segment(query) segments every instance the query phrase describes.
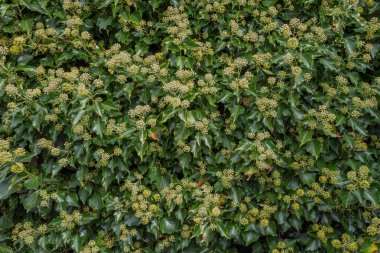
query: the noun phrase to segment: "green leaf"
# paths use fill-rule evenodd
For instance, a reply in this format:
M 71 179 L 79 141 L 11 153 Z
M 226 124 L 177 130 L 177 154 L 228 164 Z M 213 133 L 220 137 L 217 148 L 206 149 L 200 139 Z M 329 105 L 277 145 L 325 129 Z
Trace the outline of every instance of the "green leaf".
M 102 173 L 102 185 L 105 190 L 107 190 L 110 185 L 115 178 L 115 176 L 112 172 L 111 170 L 103 170 Z
M 127 35 L 130 34 L 122 31 L 120 31 L 115 34 L 115 38 L 116 38 L 118 42 L 122 43 L 126 43 L 126 42 L 130 41 L 130 37 Z
M 37 206 L 40 202 L 39 194 L 38 191 L 36 191 L 28 195 L 28 197 L 24 199 L 23 204 L 24 208 L 28 211 Z
M 342 202 L 346 207 L 351 205 L 357 203 L 357 198 L 347 190 L 342 190 L 339 196 L 342 201 Z
M 33 57 L 33 56 L 29 54 L 24 54 L 22 55 L 17 58 L 17 62 L 22 64 L 26 64 L 27 63 L 34 58 Z
M 222 237 L 227 238 L 229 239 L 229 235 L 227 233 L 225 224 L 221 223 L 217 223 L 217 230 L 221 235 Z
M 266 235 L 277 236 L 277 227 L 275 222 L 271 221 L 270 221 L 269 225 L 266 227 L 265 231 Z
M 262 2 L 264 6 L 269 7 L 274 6 L 277 1 L 278 0 L 265 0 Z
M 101 137 L 103 136 L 104 128 L 105 128 L 104 124 L 101 119 L 102 118 L 98 118 L 93 121 L 93 125 L 92 129 L 95 133 Z
M 42 178 L 39 174 L 39 176 L 34 176 L 25 181 L 24 186 L 28 189 L 36 189 L 34 190 L 38 189 L 39 186 L 42 182 Z
M 132 13 L 129 15 L 130 22 L 131 21 L 133 22 L 131 23 L 138 24 L 141 22 L 142 18 L 142 12 L 138 11 L 136 11 Z
M 112 0 L 104 0 L 103 3 L 98 6 L 98 9 L 101 9 L 106 7 L 112 2 L 114 1 Z
M 82 219 L 80 220 L 79 224 L 82 225 L 88 224 L 97 219 L 97 217 L 92 215 L 92 214 L 87 213 L 83 213 L 82 215 Z
M 306 150 L 315 157 L 318 158 L 320 154 L 323 149 L 323 143 L 317 140 L 313 140 L 306 145 Z
M 5 253 L 14 253 L 14 250 L 10 247 L 4 243 L 1 243 L 0 246 L 0 252 Z
M 1 182 L 0 185 L 0 200 L 8 198 L 8 196 L 12 194 L 12 193 L 16 191 L 16 188 L 14 187 L 8 186 L 10 185 L 6 182 Z
M 360 77 L 358 73 L 356 72 L 351 72 L 347 73 L 347 75 L 352 83 L 356 85 L 358 85 L 360 81 Z
M 313 67 L 313 61 L 312 54 L 310 53 L 300 53 L 299 56 L 299 58 L 304 65 L 309 69 L 312 69 Z
M 244 113 L 244 111 L 245 111 L 243 106 L 238 105 L 234 105 L 234 107 L 233 105 L 230 111 L 231 113 L 231 117 L 234 123 L 237 120 L 238 116 Z
M 192 159 L 192 158 L 191 154 L 187 153 L 186 153 L 182 155 L 181 156 L 179 160 L 180 160 L 180 166 L 183 168 L 188 168 L 190 163 Z
M 142 144 L 144 144 L 147 137 L 146 130 L 144 129 L 140 129 L 139 134 L 139 139 Z
M 96 113 L 101 117 L 103 116 L 103 114 L 102 110 L 98 101 L 95 101 L 93 105 L 93 108 Z
M 364 192 L 364 198 L 374 205 L 379 205 L 380 203 L 380 191 L 377 183 L 376 182 L 377 187 L 373 187 L 369 189 L 365 189 Z
M 299 176 L 303 184 L 309 185 L 309 186 L 313 183 L 315 182 L 316 177 L 316 173 L 311 172 L 307 172 L 305 173 L 299 175 Z
M 264 126 L 268 128 L 271 131 L 275 130 L 274 129 L 275 122 L 273 118 L 269 117 L 264 117 L 263 122 Z
M 200 47 L 201 47 L 198 43 L 188 38 L 186 38 L 184 42 L 185 47 L 188 49 L 196 49 Z
M 216 52 L 218 52 L 222 50 L 227 46 L 227 42 L 221 41 L 221 40 L 216 44 L 215 51 Z
M 102 198 L 98 193 L 94 193 L 92 197 L 89 200 L 89 206 L 95 210 L 100 210 L 103 206 Z
M 160 219 L 159 225 L 160 231 L 161 231 L 166 234 L 172 234 L 178 231 L 179 227 L 179 223 L 178 220 L 171 218 L 165 218 L 167 217 Z
M 47 11 L 46 6 L 46 1 L 42 0 L 38 1 L 34 1 L 20 0 L 19 3 L 19 4 L 24 6 L 30 10 L 33 11 L 50 16 L 50 13 Z
M 148 150 L 148 144 L 146 142 L 142 143 L 140 142 L 135 145 L 135 149 L 137 153 L 141 160 L 141 161 L 143 160 L 145 155 Z
M 162 0 L 149 0 L 149 4 L 152 6 L 153 10 L 157 9 L 162 2 Z
M 65 199 L 66 201 L 69 205 L 79 207 L 78 197 L 77 193 L 70 193 L 66 195 Z
M 324 58 L 322 58 L 318 61 L 324 65 L 324 67 L 332 71 L 337 71 L 337 69 L 336 69 L 334 61 L 330 60 L 332 59 Z
M 111 25 L 112 21 L 112 16 L 101 16 L 99 17 L 98 17 L 96 25 L 101 29 L 106 30 L 109 25 Z
M 151 181 L 153 181 L 155 186 L 158 191 L 162 191 L 165 187 L 168 187 L 170 183 L 170 179 L 167 175 L 163 175 L 156 171 L 156 172 L 148 174 Z
M 319 244 L 317 239 L 309 239 L 307 243 L 306 251 L 314 251 L 318 249 L 319 245 Z
M 299 103 L 300 98 L 300 94 L 291 92 L 290 94 L 289 92 L 289 97 L 288 99 L 291 106 L 297 108 L 297 107 Z
M 351 149 L 353 149 L 354 138 L 345 132 L 342 136 L 342 137 L 346 144 L 348 144 Z
M 232 238 L 238 239 L 239 237 L 239 231 L 236 226 L 237 225 L 232 225 L 234 226 L 231 226 L 228 232 L 229 237 Z
M 364 126 L 361 125 L 355 121 L 351 118 L 350 117 L 349 122 L 352 128 L 358 132 L 360 134 L 364 136 L 367 136 L 367 131 L 366 131 Z
M 356 45 L 356 41 L 352 38 L 354 37 L 348 37 L 344 39 L 344 44 L 346 49 L 349 54 L 353 53 L 354 51 L 355 53 Z
M 85 110 L 80 110 L 76 115 L 73 120 L 73 126 L 77 125 L 82 118 L 85 112 Z
M 288 219 L 289 223 L 289 224 L 297 230 L 300 230 L 302 225 L 302 222 L 298 219 L 294 217 L 292 217 Z
M 309 130 L 306 130 L 302 129 L 298 137 L 298 142 L 299 140 L 300 146 L 299 144 L 300 147 L 312 140 L 313 132 Z
M 285 212 L 281 211 L 277 212 L 274 215 L 275 219 L 276 219 L 278 224 L 280 225 L 285 223 L 287 216 L 287 214 Z

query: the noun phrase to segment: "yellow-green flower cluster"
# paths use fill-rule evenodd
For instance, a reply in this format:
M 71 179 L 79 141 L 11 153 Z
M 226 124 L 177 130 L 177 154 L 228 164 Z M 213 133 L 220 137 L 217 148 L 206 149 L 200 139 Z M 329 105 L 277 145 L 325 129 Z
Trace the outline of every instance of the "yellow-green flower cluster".
M 14 228 L 12 232 L 12 236 L 13 240 L 21 239 L 22 240 L 27 244 L 30 245 L 34 242 L 36 236 L 36 232 L 34 228 L 33 230 L 32 223 L 30 222 L 25 222 L 24 224 L 18 223 Z
M 145 106 L 139 105 L 138 105 L 134 108 L 129 110 L 128 113 L 129 116 L 134 117 L 142 118 L 143 116 L 151 111 L 151 107 L 148 105 L 143 105 Z
M 97 246 L 95 241 L 94 240 L 90 240 L 87 244 L 80 252 L 81 253 L 95 253 L 100 252 L 100 248 Z
M 313 199 L 311 200 L 315 203 L 320 203 L 321 201 L 321 197 L 326 200 L 330 198 L 331 197 L 331 193 L 322 187 L 316 182 L 315 182 L 311 184 L 311 189 L 307 191 L 307 195 Z
M 300 189 L 297 189 L 295 193 L 291 195 L 286 195 L 282 197 L 282 201 L 288 204 L 293 203 L 291 204 L 291 208 L 294 212 L 295 211 L 299 210 L 301 206 L 300 205 L 297 201 L 298 199 L 302 198 L 305 194 L 304 190 L 299 188 Z
M 376 235 L 380 235 L 380 218 L 376 217 L 374 218 L 372 218 L 371 223 L 367 228 L 367 230 L 366 230 L 369 235 L 374 236 Z
M 170 5 L 164 13 L 163 22 L 174 24 L 166 29 L 168 33 L 175 36 L 176 37 L 173 42 L 178 45 L 181 41 L 181 40 L 193 34 L 192 30 L 188 28 L 189 24 L 189 21 L 186 14 L 183 12 L 183 8 L 176 8 L 171 6 Z
M 278 242 L 275 249 L 272 249 L 271 253 L 290 253 L 294 252 L 292 247 L 288 246 L 284 241 L 279 241 L 281 242 Z
M 316 235 L 323 243 L 327 243 L 328 239 L 328 234 L 330 234 L 334 232 L 334 229 L 332 227 L 318 224 L 314 224 L 312 225 L 312 229 L 315 233 L 316 231 Z
M 277 211 L 278 207 L 276 206 L 272 206 L 264 204 L 260 205 L 262 206 L 261 208 L 255 207 L 251 209 L 248 210 L 245 214 L 245 216 L 249 221 L 254 223 L 258 221 L 261 226 L 266 227 L 268 226 L 271 218 L 273 214 Z
M 294 161 L 295 162 L 291 163 L 291 167 L 296 170 L 300 169 L 301 168 L 305 169 L 309 167 L 309 166 L 313 166 L 315 162 L 316 161 L 309 156 L 305 154 L 306 155 L 300 154 L 295 154 L 294 157 Z
M 308 111 L 308 115 L 312 117 L 317 123 L 317 128 L 321 128 L 323 131 L 328 132 L 333 132 L 335 131 L 335 127 L 333 123 L 334 123 L 336 119 L 336 115 L 333 113 L 329 112 L 327 107 L 323 105 L 319 107 L 319 110 L 311 109 Z
M 346 188 L 351 191 L 354 191 L 360 188 L 365 189 L 369 188 L 372 182 L 372 178 L 368 176 L 370 171 L 367 166 L 361 166 L 358 171 L 352 170 L 347 172 L 346 176 L 350 183 L 346 185 Z
M 11 145 L 10 140 L 4 139 L 0 139 L 0 166 L 9 163 L 16 161 L 17 161 L 17 159 L 22 157 L 26 155 L 26 152 L 24 148 L 17 148 L 13 150 L 11 150 Z M 14 163 L 16 164 L 12 165 L 11 170 L 15 171 L 14 173 L 22 170 L 23 172 L 24 165 L 21 163 Z
M 23 49 L 26 42 L 26 41 L 25 37 L 21 36 L 17 36 L 19 37 L 15 37 L 12 42 L 12 45 L 9 50 L 11 54 L 16 55 L 20 55 L 23 51 L 25 49 Z
M 267 117 L 271 117 L 276 118 L 277 116 L 277 109 L 278 103 L 275 99 L 265 98 L 258 98 L 255 102 L 257 106 L 259 111 L 263 113 L 263 115 Z
M 331 170 L 327 168 L 323 168 L 322 170 L 322 174 L 319 178 L 319 181 L 324 184 L 328 183 L 333 185 L 337 185 L 339 182 L 340 171 L 337 171 Z
M 65 228 L 72 229 L 82 220 L 82 215 L 78 210 L 74 210 L 70 215 L 67 211 L 61 211 L 60 214 L 61 219 L 62 217 L 61 226 Z
M 233 181 L 240 179 L 239 175 L 235 174 L 235 172 L 231 169 L 225 169 L 225 170 L 216 172 L 216 175 L 220 180 L 221 183 L 224 188 L 231 188 Z
M 357 252 L 358 248 L 358 241 L 357 243 L 353 237 L 346 233 L 344 233 L 341 237 L 341 239 L 335 239 L 331 241 L 331 245 L 335 248 L 337 249 L 341 249 L 344 252 L 348 252 L 346 253 L 353 252 Z

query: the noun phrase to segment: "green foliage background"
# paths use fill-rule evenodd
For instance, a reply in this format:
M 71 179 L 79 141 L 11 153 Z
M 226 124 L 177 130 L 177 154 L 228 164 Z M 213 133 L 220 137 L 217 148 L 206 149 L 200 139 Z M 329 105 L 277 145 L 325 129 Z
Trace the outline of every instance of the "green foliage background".
M 0 252 L 322 252 L 374 252 L 380 235 L 380 178 L 379 165 L 380 127 L 379 98 L 380 74 L 379 70 L 380 4 L 371 0 L 182 0 L 178 1 L 160 0 L 0 0 Z

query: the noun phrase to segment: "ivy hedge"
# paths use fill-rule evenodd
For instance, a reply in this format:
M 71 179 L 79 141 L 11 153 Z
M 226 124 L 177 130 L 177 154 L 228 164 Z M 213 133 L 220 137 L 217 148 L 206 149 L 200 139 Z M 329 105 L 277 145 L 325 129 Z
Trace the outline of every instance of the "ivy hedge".
M 0 0 L 0 252 L 78 252 L 82 253 L 111 252 L 250 252 L 258 253 L 315 252 L 377 252 L 380 235 L 380 108 L 380 3 L 372 0 L 34 0 Z

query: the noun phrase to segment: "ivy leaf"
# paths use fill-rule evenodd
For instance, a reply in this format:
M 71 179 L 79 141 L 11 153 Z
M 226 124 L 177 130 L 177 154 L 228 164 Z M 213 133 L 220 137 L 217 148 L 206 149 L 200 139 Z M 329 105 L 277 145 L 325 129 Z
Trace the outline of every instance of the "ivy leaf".
M 318 158 L 320 154 L 323 149 L 323 143 L 317 140 L 311 140 L 306 146 L 306 150 L 315 157 Z
M 8 198 L 8 196 L 12 194 L 12 193 L 16 191 L 16 188 L 11 186 L 5 181 L 0 183 L 0 200 Z
M 36 189 L 34 190 L 38 189 L 38 188 L 42 181 L 42 179 L 41 175 L 37 175 L 39 176 L 34 176 L 30 178 L 26 181 L 25 180 L 24 186 L 28 189 Z
M 153 10 L 157 9 L 162 2 L 162 0 L 149 0 L 149 4 L 152 6 Z
M 296 108 L 298 106 L 300 98 L 300 94 L 296 93 L 290 93 L 289 95 L 289 99 L 288 99 L 290 103 L 291 106 Z
M 90 198 L 88 204 L 89 202 L 89 206 L 95 210 L 100 210 L 103 206 L 102 198 L 98 193 L 94 193 L 92 197 Z
M 103 116 L 103 112 L 98 101 L 95 101 L 93 105 L 93 108 L 96 113 L 101 117 Z
M 356 72 L 348 72 L 347 75 L 352 83 L 356 85 L 358 85 L 360 80 L 360 77 L 358 73 Z
M 239 115 L 243 114 L 244 112 L 245 111 L 243 106 L 238 105 L 234 105 L 234 107 L 233 105 L 230 111 L 231 111 L 231 117 L 233 121 L 234 122 L 235 122 Z
M 104 124 L 101 119 L 102 118 L 98 118 L 93 121 L 93 125 L 92 129 L 95 133 L 101 137 L 103 136 L 104 128 L 105 128 Z
M 24 208 L 28 211 L 35 207 L 40 203 L 40 199 L 38 191 L 34 191 L 33 193 L 29 194 L 27 198 L 24 199 L 23 204 Z
M 348 53 L 349 54 L 353 54 L 351 53 L 355 52 L 356 46 L 355 42 L 357 42 L 352 38 L 354 37 L 348 37 L 344 39 L 344 44 L 346 49 Z
M 101 16 L 99 17 L 98 17 L 96 25 L 101 29 L 106 30 L 109 25 L 111 25 L 112 21 L 112 16 Z
M 300 179 L 301 179 L 302 183 L 310 186 L 313 182 L 315 182 L 316 177 L 316 173 L 310 172 L 305 172 L 307 173 L 303 173 L 299 175 Z
M 73 126 L 77 125 L 82 118 L 85 112 L 85 110 L 80 110 L 76 115 L 73 120 Z
M 66 195 L 65 199 L 66 201 L 69 205 L 79 207 L 79 202 L 77 193 L 70 193 Z
M 353 146 L 354 139 L 351 135 L 350 137 L 347 133 L 344 133 L 342 136 L 342 137 L 346 144 L 347 143 L 351 149 L 355 146 Z
M 179 223 L 178 220 L 171 218 L 165 218 L 167 217 L 160 219 L 159 226 L 161 232 L 168 234 L 172 234 L 178 231 L 179 227 Z
M 306 249 L 306 251 L 314 251 L 318 249 L 319 248 L 319 244 L 317 239 L 309 239 L 306 246 L 307 246 Z
M 274 5 L 277 1 L 278 0 L 265 0 L 264 2 L 263 0 L 263 5 L 267 7 L 270 7 Z
M 380 203 L 380 194 L 379 187 L 372 187 L 369 189 L 365 189 L 364 192 L 364 198 L 370 202 L 374 205 L 379 205 Z M 376 185 L 378 185 L 377 183 Z
M 302 129 L 298 137 L 298 142 L 299 140 L 300 146 L 299 144 L 300 147 L 312 140 L 313 132 L 309 130 L 306 130 Z
M 313 67 L 313 61 L 312 54 L 310 53 L 301 53 L 300 52 L 299 57 L 301 61 L 308 69 L 312 69 Z
M 302 222 L 298 219 L 294 217 L 290 217 L 292 218 L 289 218 L 289 222 L 291 226 L 295 228 L 296 230 L 300 230 L 302 225 Z
M 330 59 L 326 58 L 322 58 L 318 60 L 320 61 L 319 62 L 323 64 L 325 68 L 326 68 L 332 71 L 337 71 L 336 66 L 335 68 L 335 63 Z
M 342 202 L 346 207 L 351 205 L 357 203 L 357 198 L 347 190 L 342 190 L 339 196 L 342 201 Z

